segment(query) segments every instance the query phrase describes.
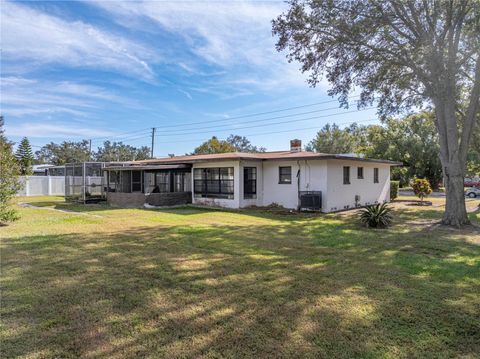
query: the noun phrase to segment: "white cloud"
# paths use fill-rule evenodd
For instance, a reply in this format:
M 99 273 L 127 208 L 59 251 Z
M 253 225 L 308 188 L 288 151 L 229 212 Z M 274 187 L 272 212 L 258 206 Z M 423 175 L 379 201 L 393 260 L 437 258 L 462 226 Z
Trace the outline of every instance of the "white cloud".
M 31 115 L 44 115 L 61 113 L 73 115 L 72 120 L 78 120 L 78 117 L 87 117 L 94 113 L 98 108 L 102 108 L 108 104 L 118 104 L 125 107 L 134 108 L 139 108 L 138 103 L 134 100 L 117 95 L 101 87 L 68 81 L 62 81 L 58 82 L 50 81 L 45 81 L 29 78 L 9 76 L 11 77 L 0 77 L 0 88 L 1 94 L 0 101 L 2 109 L 2 113 L 7 116 L 20 117 Z
M 190 93 L 187 91 L 180 89 L 178 89 L 179 92 L 185 95 L 188 99 L 192 100 L 193 99 Z
M 25 136 L 31 138 L 88 138 L 100 136 L 112 136 L 115 134 L 109 131 L 95 129 L 86 127 L 74 126 L 70 124 L 60 123 L 25 123 L 17 125 L 6 125 L 6 132 L 7 136 L 17 136 L 21 137 Z
M 183 38 L 190 50 L 205 62 L 230 70 L 215 81 L 218 85 L 221 81 L 241 87 L 270 90 L 299 86 L 306 87 L 305 76 L 299 72 L 299 64 L 289 64 L 283 54 L 277 52 L 275 48 L 275 39 L 271 33 L 271 21 L 285 9 L 285 4 L 276 2 L 155 2 L 148 1 L 121 2 L 97 1 L 96 5 L 107 11 L 121 24 L 143 30 L 147 21 L 153 22 L 162 28 Z M 178 60 L 177 65 L 188 73 L 194 71 L 195 67 Z
M 134 41 L 112 34 L 80 21 L 69 22 L 22 5 L 9 2 L 2 2 L 1 28 L 2 34 L 1 42 L 3 59 L 14 63 L 18 60 L 32 60 L 32 66 L 36 66 L 40 63 L 58 63 L 78 67 L 100 68 L 129 74 L 148 80 L 153 80 L 154 73 L 148 62 L 158 60 L 158 56 L 150 49 Z

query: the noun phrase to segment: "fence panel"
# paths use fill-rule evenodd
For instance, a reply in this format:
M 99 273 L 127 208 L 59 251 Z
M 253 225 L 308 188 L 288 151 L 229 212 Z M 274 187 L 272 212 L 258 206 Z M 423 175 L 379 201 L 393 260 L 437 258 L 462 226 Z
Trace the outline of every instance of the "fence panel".
M 63 176 L 48 176 L 49 179 L 50 177 L 50 195 L 61 195 L 61 196 L 65 195 L 65 177 Z
M 24 176 L 19 179 L 23 185 L 22 189 L 16 194 L 19 196 L 37 196 L 60 195 L 65 195 L 65 176 Z

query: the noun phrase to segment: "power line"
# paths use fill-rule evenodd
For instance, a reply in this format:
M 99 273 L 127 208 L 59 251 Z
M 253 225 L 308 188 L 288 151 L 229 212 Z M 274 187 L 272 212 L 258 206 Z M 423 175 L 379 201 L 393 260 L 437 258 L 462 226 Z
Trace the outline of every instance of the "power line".
M 269 111 L 254 113 L 227 118 L 205 121 L 201 121 L 179 124 L 161 126 L 162 130 L 166 128 L 176 128 L 200 124 L 224 122 L 245 118 L 260 116 L 268 114 L 290 111 L 296 109 L 304 108 L 309 107 L 330 103 L 337 102 L 337 99 L 334 99 L 326 101 L 318 102 L 297 106 L 296 106 Z M 89 139 L 93 142 L 100 142 L 115 138 L 116 141 L 121 141 L 134 137 L 140 133 L 146 133 L 146 131 L 150 132 L 151 128 L 144 128 L 138 130 L 120 133 L 115 135 L 102 137 L 96 137 Z M 303 114 L 325 111 L 328 109 L 321 110 L 313 111 L 297 114 L 291 114 L 284 117 L 293 116 L 297 116 Z M 360 97 L 357 95 L 349 97 L 351 99 Z M 269 119 L 260 119 L 257 121 L 263 121 Z M 193 128 L 191 129 L 184 129 L 187 130 L 192 130 L 197 128 Z M 275 118 L 281 118 L 280 116 Z
M 250 126 L 236 127 L 234 130 L 262 127 L 282 124 L 296 122 L 309 121 L 309 120 L 325 118 L 342 115 L 369 110 L 374 107 L 365 108 L 365 109 L 349 111 L 321 116 L 316 116 L 307 118 L 282 121 L 274 123 L 262 124 Z M 157 135 L 157 137 L 164 137 L 179 136 L 192 134 L 205 133 L 209 133 L 212 131 L 206 131 L 200 132 L 194 131 L 196 132 L 184 132 L 176 134 L 177 133 L 161 134 Z M 232 131 L 232 129 L 221 129 L 216 132 L 221 132 Z
M 140 133 L 133 134 L 129 136 L 121 137 L 113 139 L 112 140 L 112 141 L 117 142 L 121 142 L 125 140 L 127 140 L 131 138 L 136 137 L 140 135 L 147 135 L 151 133 L 151 129 L 147 131 L 144 131 Z M 107 138 L 104 140 L 98 140 L 95 142 L 103 142 L 108 140 L 109 141 L 111 139 Z
M 251 133 L 243 135 L 249 137 L 253 137 L 269 135 L 276 134 L 285 133 L 289 133 L 293 131 L 299 131 L 314 130 L 319 129 L 319 125 L 315 126 L 299 128 L 283 130 L 275 131 L 270 131 L 258 133 Z M 191 139 L 187 140 L 167 141 L 162 141 L 162 144 L 183 143 L 204 142 L 210 138 L 203 138 Z M 376 121 L 379 119 L 369 119 L 363 120 L 344 122 L 336 123 L 338 125 L 345 125 L 357 123 L 363 123 Z M 131 139 L 131 141 L 142 139 L 150 138 L 152 136 L 148 135 L 146 136 L 141 136 Z
M 331 107 L 329 108 L 310 111 L 286 115 L 267 118 L 262 119 L 258 119 L 246 121 L 242 121 L 241 123 L 243 124 L 250 123 L 255 123 L 263 121 L 268 121 L 277 119 L 286 118 L 304 115 L 309 114 L 316 113 L 333 110 L 337 110 L 339 108 L 337 107 Z M 183 132 L 184 131 L 198 130 L 202 129 L 219 128 L 217 127 L 219 126 L 215 125 L 214 126 L 200 127 L 196 127 L 184 129 L 180 130 Z M 226 124 L 224 125 L 220 125 L 223 126 L 231 126 L 234 124 Z M 167 131 L 167 133 L 173 133 L 168 131 Z M 164 130 L 163 126 L 161 129 Z
M 255 133 L 245 134 L 244 136 L 248 137 L 252 137 L 268 135 L 283 133 L 288 133 L 293 131 L 291 128 L 287 130 L 271 131 L 259 133 Z M 163 144 L 178 143 L 184 143 L 195 142 L 206 141 L 210 139 L 208 138 L 200 138 L 198 139 L 184 140 L 172 141 L 162 142 Z M 367 120 L 352 121 L 348 122 L 336 123 L 338 125 L 345 125 L 357 123 L 362 123 L 369 122 L 378 121 L 378 119 L 369 119 Z M 315 129 L 319 129 L 319 126 L 312 126 L 314 127 L 295 128 L 294 131 L 303 131 Z
M 145 132 L 146 130 L 150 130 L 150 128 L 143 128 L 145 129 L 134 130 L 136 131 L 131 131 L 114 135 L 105 137 L 97 137 L 90 139 L 94 142 L 102 141 L 103 140 L 107 140 L 113 138 L 121 137 L 124 135 L 129 135 L 134 134 L 140 132 Z
M 278 125 L 288 123 L 301 122 L 316 119 L 326 118 L 336 116 L 352 113 L 364 111 L 372 109 L 373 108 L 364 108 L 366 109 L 348 111 L 340 113 L 337 113 L 320 116 L 315 116 L 306 118 L 294 119 L 286 121 L 281 121 L 273 123 L 255 125 L 253 126 L 248 126 L 238 127 L 234 129 L 229 128 L 227 129 L 218 129 L 218 127 L 214 126 L 217 130 L 214 132 L 229 132 L 233 130 L 245 129 Z M 193 134 L 207 133 L 211 133 L 213 131 L 204 131 L 200 132 L 197 131 L 193 132 L 182 132 L 178 133 L 160 134 L 154 136 L 159 137 L 183 136 Z M 150 138 L 151 134 L 144 133 L 146 134 L 142 134 L 131 136 L 130 137 L 128 142 L 134 141 L 136 140 Z M 271 120 L 277 118 L 283 118 L 287 116 L 279 116 L 274 118 L 263 120 Z M 174 143 L 179 141 L 165 142 L 162 141 L 162 143 Z M 308 129 L 313 129 L 318 128 L 318 126 L 316 126 Z M 362 121 L 354 121 L 350 123 L 360 122 L 364 122 Z M 285 132 L 289 132 L 293 130 L 288 130 Z M 250 122 L 258 122 L 256 121 L 247 121 Z M 323 110 L 329 110 L 328 108 Z
M 245 118 L 252 117 L 281 112 L 288 111 L 301 108 L 309 107 L 329 103 L 338 102 L 338 99 L 335 99 L 327 101 L 319 102 L 303 105 L 292 107 L 275 110 L 264 112 L 255 113 L 237 116 L 228 118 L 220 119 L 205 121 L 200 121 L 182 124 L 178 124 L 165 126 L 162 126 L 162 129 L 173 127 L 186 126 L 209 123 L 215 123 L 221 121 L 228 121 Z M 348 97 L 351 99 L 360 97 L 358 95 Z

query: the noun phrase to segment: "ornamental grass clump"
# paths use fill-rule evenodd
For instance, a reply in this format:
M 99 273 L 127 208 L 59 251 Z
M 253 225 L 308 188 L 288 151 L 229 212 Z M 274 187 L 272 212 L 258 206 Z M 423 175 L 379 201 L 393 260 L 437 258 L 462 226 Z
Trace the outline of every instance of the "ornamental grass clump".
M 391 212 L 391 208 L 387 206 L 387 203 L 380 204 L 370 205 L 361 211 L 360 219 L 361 223 L 367 227 L 367 228 L 371 227 L 376 228 L 384 228 L 389 227 L 393 219 Z

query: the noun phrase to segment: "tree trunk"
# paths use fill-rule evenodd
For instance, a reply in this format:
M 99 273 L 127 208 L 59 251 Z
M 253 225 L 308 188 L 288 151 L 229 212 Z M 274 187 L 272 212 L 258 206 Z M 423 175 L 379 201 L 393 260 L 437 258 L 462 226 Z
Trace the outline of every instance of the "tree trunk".
M 447 225 L 460 227 L 461 225 L 470 224 L 466 209 L 464 191 L 464 175 L 459 163 L 448 164 L 444 167 L 446 199 L 446 203 L 444 215 L 442 221 L 443 224 Z

